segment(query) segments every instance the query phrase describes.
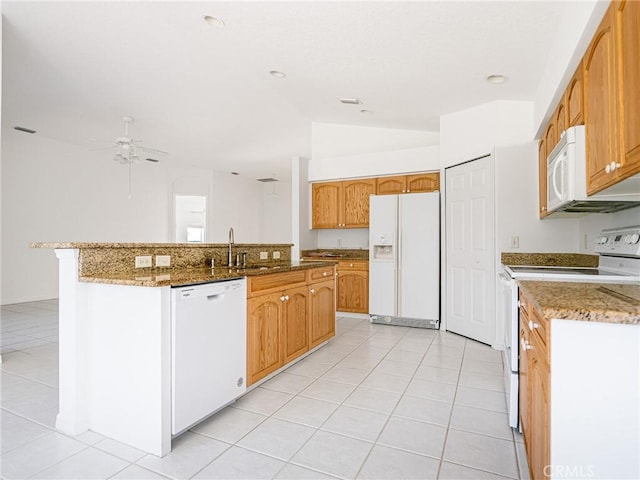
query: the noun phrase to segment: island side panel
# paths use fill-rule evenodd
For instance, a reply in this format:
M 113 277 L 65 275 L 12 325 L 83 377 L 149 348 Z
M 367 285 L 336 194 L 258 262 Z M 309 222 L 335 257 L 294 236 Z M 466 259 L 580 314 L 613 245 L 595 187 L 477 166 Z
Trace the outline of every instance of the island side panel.
M 545 473 L 554 478 L 572 476 L 600 478 L 640 478 L 640 325 L 633 325 L 557 319 L 552 319 L 550 341 L 551 391 L 551 465 Z
M 86 296 L 86 284 L 78 282 L 78 269 L 79 249 L 56 249 L 55 253 L 59 261 L 59 412 L 56 419 L 56 429 L 73 436 L 85 432 L 88 428 L 87 391 L 87 357 L 86 324 L 87 307 Z
M 87 284 L 88 312 L 88 393 L 89 429 L 155 455 L 162 456 L 171 451 L 171 403 L 170 340 L 170 287 L 145 287 L 101 284 Z

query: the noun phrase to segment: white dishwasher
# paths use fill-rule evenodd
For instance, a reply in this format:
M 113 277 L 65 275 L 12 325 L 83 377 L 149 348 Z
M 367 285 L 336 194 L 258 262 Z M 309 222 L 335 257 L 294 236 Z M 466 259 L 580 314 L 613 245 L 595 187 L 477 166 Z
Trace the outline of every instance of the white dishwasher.
M 235 279 L 227 281 L 171 288 L 172 316 L 171 320 L 172 422 L 172 434 L 178 434 L 210 415 L 246 392 L 246 279 Z

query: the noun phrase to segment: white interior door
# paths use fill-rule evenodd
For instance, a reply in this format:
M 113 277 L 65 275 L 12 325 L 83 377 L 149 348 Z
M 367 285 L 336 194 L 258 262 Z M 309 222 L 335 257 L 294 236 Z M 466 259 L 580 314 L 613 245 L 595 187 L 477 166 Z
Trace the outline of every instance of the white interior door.
M 494 177 L 495 171 L 493 157 L 489 156 L 446 169 L 445 227 L 446 231 L 446 308 L 447 330 L 457 333 L 490 345 L 495 340 L 495 240 Z

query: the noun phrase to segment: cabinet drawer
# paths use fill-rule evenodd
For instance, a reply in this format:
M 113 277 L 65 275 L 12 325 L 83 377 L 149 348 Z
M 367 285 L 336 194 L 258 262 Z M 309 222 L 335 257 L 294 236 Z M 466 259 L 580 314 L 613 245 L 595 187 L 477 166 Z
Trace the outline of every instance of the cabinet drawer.
M 369 267 L 369 263 L 368 260 L 342 260 L 338 262 L 337 267 L 338 271 L 368 271 Z
M 314 282 L 320 280 L 332 279 L 335 274 L 334 267 L 333 265 L 325 267 L 313 269 L 309 271 L 308 276 L 309 274 L 308 281 L 309 283 Z
M 270 293 L 281 290 L 284 288 L 291 288 L 306 284 L 307 270 L 300 270 L 298 271 L 286 272 L 253 276 L 248 278 L 247 289 L 247 296 L 252 297 L 259 295 Z

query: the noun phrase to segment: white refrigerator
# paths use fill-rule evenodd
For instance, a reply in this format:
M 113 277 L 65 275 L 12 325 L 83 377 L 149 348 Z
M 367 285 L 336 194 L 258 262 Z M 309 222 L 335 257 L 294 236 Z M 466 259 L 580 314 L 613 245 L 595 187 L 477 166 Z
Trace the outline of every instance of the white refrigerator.
M 369 289 L 369 306 L 370 322 L 377 323 L 439 329 L 440 309 L 440 197 L 438 192 L 396 195 L 370 196 Z

